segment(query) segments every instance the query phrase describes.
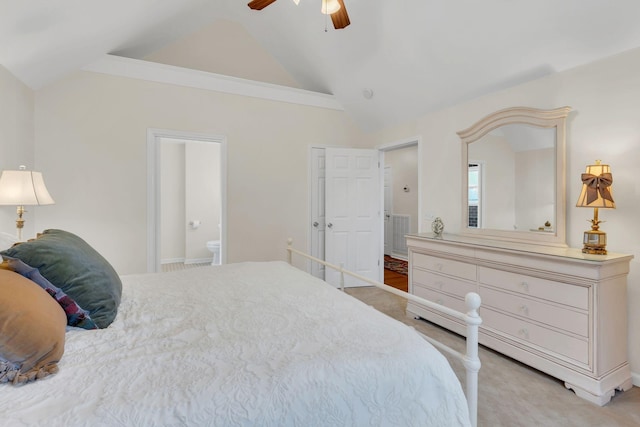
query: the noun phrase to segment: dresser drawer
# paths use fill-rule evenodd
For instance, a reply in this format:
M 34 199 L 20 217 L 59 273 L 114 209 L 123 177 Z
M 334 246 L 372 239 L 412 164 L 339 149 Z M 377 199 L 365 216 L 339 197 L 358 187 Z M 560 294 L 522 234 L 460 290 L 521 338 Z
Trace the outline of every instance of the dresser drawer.
M 476 286 L 475 282 L 468 282 L 428 271 L 414 269 L 413 271 L 412 280 L 415 285 L 422 285 L 426 287 L 431 288 L 437 291 L 441 291 L 464 298 L 468 292 L 477 292 Z
M 453 309 L 458 311 L 465 312 L 467 311 L 466 306 L 464 300 L 451 296 L 443 294 L 434 290 L 421 286 L 417 285 L 413 289 L 413 294 L 419 297 L 427 300 Z
M 576 361 L 585 365 L 589 365 L 589 348 L 588 341 L 573 337 L 536 325 L 527 322 L 495 311 L 485 306 L 480 313 L 483 320 L 483 327 L 486 329 L 493 329 L 517 340 L 535 345 L 549 351 Z
M 478 267 L 478 277 L 480 284 L 484 284 L 527 295 L 536 297 L 585 310 L 589 310 L 589 289 L 585 287 L 547 280 L 529 276 L 483 267 Z
M 476 265 L 463 262 L 445 259 L 424 254 L 418 253 L 413 253 L 412 267 L 425 269 L 449 275 L 468 280 L 475 281 L 477 280 L 477 269 Z
M 483 306 L 490 307 L 532 320 L 585 337 L 589 337 L 589 331 L 588 314 L 585 312 L 581 312 L 549 304 L 539 300 L 535 300 L 503 292 L 493 289 L 480 286 L 480 293 Z

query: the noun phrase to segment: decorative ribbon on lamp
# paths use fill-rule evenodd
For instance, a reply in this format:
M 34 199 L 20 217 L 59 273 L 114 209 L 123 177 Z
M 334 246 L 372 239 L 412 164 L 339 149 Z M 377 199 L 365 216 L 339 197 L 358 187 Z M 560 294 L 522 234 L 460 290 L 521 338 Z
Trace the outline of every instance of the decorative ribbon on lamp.
M 598 220 L 598 208 L 615 208 L 615 203 L 612 196 L 611 186 L 613 182 L 613 178 L 608 165 L 601 164 L 597 159 L 595 164 L 586 166 L 586 172 L 581 175 L 583 185 L 582 190 L 576 205 L 578 207 L 589 207 L 594 208 L 594 217 L 589 221 L 593 224 L 591 230 L 584 232 L 583 245 L 582 252 L 590 254 L 606 254 L 606 235 L 603 231 L 599 230 L 599 225 L 602 221 Z
M 18 241 L 22 241 L 22 230 L 24 226 L 24 222 L 23 215 L 26 211 L 24 206 L 29 205 L 47 205 L 55 203 L 48 191 L 46 187 L 41 172 L 27 171 L 25 166 L 20 166 L 18 170 L 5 170 L 0 177 L 0 205 L 16 205 L 18 217 L 16 221 L 17 235 Z

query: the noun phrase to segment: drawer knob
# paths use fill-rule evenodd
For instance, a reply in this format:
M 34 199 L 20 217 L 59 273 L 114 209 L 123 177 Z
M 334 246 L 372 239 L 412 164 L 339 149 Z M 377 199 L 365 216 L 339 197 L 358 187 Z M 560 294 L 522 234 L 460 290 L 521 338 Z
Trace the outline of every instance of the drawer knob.
M 441 271 L 442 271 L 443 265 L 440 263 L 436 263 L 435 266 L 436 270 Z
M 445 284 L 441 281 L 438 281 L 434 284 L 440 289 L 442 289 L 444 285 Z
M 527 329 L 523 328 L 518 331 L 518 334 L 524 338 L 524 339 L 528 340 L 529 338 L 529 331 Z
M 523 290 L 523 291 L 528 293 L 529 291 L 529 286 L 527 282 L 526 281 L 522 281 L 524 282 L 520 282 L 522 283 L 520 284 Z
M 529 316 L 529 311 L 528 306 L 524 305 L 523 305 L 519 307 L 519 309 L 525 316 Z
M 443 302 L 443 300 L 441 299 L 437 299 L 436 302 L 437 304 L 444 305 Z

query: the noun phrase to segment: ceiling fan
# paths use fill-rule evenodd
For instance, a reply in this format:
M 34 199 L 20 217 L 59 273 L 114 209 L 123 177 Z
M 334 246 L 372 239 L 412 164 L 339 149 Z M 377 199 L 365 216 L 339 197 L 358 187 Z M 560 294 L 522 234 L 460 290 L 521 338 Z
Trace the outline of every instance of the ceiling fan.
M 350 20 L 344 4 L 343 0 L 322 0 L 322 7 L 321 9 L 322 13 L 330 15 L 335 29 L 342 29 L 350 25 Z M 252 9 L 257 10 L 261 10 L 277 0 L 253 0 L 248 3 L 248 6 Z M 292 0 L 298 5 L 299 0 Z

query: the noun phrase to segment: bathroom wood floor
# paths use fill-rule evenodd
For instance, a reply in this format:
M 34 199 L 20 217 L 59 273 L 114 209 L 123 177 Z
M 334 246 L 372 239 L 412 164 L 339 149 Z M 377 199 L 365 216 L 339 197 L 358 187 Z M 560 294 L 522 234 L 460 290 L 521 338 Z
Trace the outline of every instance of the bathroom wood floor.
M 396 288 L 405 292 L 408 292 L 408 276 L 403 274 L 398 273 L 388 269 L 384 269 L 384 283 L 392 287 Z

